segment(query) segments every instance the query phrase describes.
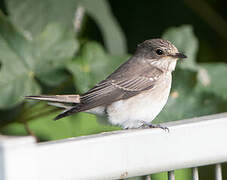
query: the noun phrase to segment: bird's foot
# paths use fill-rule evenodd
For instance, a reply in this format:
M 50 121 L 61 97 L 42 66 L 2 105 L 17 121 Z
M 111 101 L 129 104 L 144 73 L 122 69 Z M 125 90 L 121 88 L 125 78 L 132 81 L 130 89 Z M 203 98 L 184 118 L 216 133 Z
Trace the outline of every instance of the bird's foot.
M 167 127 L 162 126 L 159 124 L 155 125 L 150 123 L 145 122 L 139 127 L 143 129 L 150 128 L 160 128 L 164 130 L 165 131 L 169 132 L 169 128 Z

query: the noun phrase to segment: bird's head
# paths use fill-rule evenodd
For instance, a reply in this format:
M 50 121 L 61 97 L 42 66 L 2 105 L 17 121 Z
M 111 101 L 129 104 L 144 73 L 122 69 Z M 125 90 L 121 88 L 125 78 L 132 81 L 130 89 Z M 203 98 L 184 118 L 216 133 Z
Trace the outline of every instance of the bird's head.
M 159 39 L 150 39 L 152 40 L 147 40 L 137 46 L 136 55 L 140 55 L 138 56 L 143 57 L 144 60 L 149 62 L 151 65 L 159 67 L 160 69 L 164 69 L 172 71 L 175 69 L 176 64 L 176 60 L 179 59 L 183 58 L 187 58 L 187 56 L 182 53 L 181 54 L 178 50 L 172 43 L 167 40 Z

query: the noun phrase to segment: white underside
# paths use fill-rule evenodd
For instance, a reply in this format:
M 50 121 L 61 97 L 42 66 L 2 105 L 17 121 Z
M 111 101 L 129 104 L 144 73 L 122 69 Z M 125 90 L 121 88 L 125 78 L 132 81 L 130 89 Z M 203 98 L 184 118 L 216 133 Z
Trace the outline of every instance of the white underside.
M 171 86 L 171 73 L 167 73 L 169 74 L 165 76 L 165 79 L 151 90 L 149 90 L 126 100 L 121 100 L 113 103 L 106 108 L 107 115 L 108 115 L 108 119 L 111 124 L 123 126 L 121 127 L 125 128 L 136 128 L 140 127 L 143 123 L 144 122 L 150 122 L 155 119 L 155 118 L 160 112 L 166 103 L 168 98 Z M 103 107 L 98 107 L 85 112 L 93 113 L 99 115 L 103 115 L 105 110 L 105 108 Z

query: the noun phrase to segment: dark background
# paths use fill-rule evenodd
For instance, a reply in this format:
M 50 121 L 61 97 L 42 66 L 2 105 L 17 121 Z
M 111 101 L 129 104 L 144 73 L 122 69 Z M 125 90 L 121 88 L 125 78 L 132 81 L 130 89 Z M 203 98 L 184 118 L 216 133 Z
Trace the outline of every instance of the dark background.
M 226 9 L 226 1 L 213 1 L 215 0 L 203 1 L 175 0 L 173 1 L 169 0 L 149 1 L 145 0 L 137 1 L 131 1 L 109 0 L 113 12 L 115 16 L 120 24 L 125 34 L 129 51 L 131 54 L 135 49 L 135 47 L 138 42 L 141 42 L 146 39 L 160 37 L 167 28 L 171 26 L 179 26 L 183 24 L 191 24 L 194 28 L 194 32 L 199 40 L 199 44 L 198 61 L 202 62 L 219 61 L 227 62 L 227 55 L 226 51 L 227 45 L 226 41 L 227 39 L 227 31 L 226 26 L 221 26 L 224 33 L 220 34 L 218 32 L 218 27 L 212 28 L 210 23 L 215 25 L 215 21 L 219 22 L 219 19 L 208 17 L 215 11 L 219 15 L 215 18 L 222 18 L 226 25 L 227 12 Z M 203 2 L 213 10 L 211 11 L 205 9 L 208 9 L 204 7 Z M 204 15 L 208 18 L 201 17 L 201 12 L 204 12 Z M 200 11 L 200 14 L 195 10 L 195 6 Z

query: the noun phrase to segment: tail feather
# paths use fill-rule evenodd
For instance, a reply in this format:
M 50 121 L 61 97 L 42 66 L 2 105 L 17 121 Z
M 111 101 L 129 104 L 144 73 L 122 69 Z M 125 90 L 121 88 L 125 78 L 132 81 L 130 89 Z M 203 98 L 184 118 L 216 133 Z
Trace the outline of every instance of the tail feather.
M 47 104 L 51 106 L 55 106 L 55 107 L 64 109 L 68 110 L 72 108 L 74 106 L 70 103 L 69 105 L 69 103 L 65 103 L 53 102 L 48 102 Z
M 80 106 L 78 103 L 77 105 L 69 109 L 67 109 L 54 118 L 54 120 L 57 120 L 63 118 L 67 116 L 69 116 L 78 112 L 80 112 Z
M 46 101 L 55 102 L 70 103 L 80 103 L 80 96 L 78 95 L 40 95 L 38 96 L 27 96 L 24 98 L 29 99 L 37 100 Z
M 65 110 L 54 119 L 55 120 L 65 117 L 77 112 L 77 108 L 79 111 L 79 107 L 78 109 L 80 102 L 80 96 L 78 95 L 41 95 L 39 96 L 27 96 L 24 98 L 28 99 L 44 101 L 47 101 L 49 105 L 56 106 L 56 107 L 64 109 Z

